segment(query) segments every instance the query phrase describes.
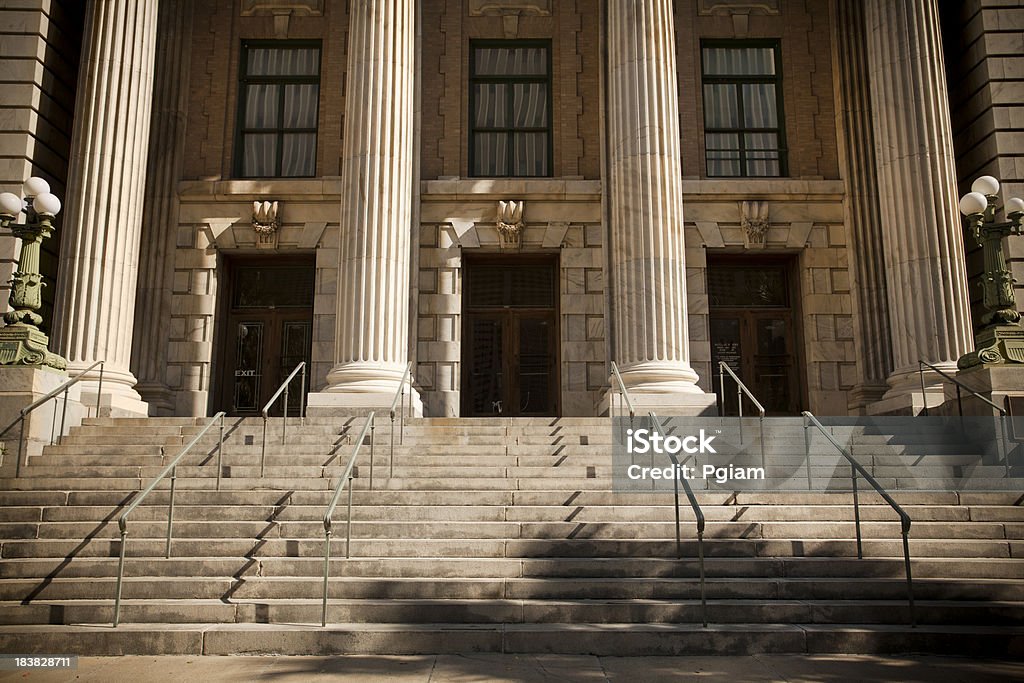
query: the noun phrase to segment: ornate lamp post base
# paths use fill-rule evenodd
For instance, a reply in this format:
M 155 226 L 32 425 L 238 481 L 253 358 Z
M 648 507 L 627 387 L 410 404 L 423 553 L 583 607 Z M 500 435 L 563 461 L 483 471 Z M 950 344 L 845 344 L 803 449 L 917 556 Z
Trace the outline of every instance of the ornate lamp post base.
M 67 370 L 67 363 L 64 358 L 48 350 L 48 336 L 36 328 L 27 325 L 15 324 L 0 329 L 0 365 L 36 366 L 43 365 L 61 371 Z
M 994 325 L 982 329 L 975 335 L 975 350 L 965 355 L 959 359 L 957 365 L 960 370 L 964 370 L 981 365 L 1010 364 L 1024 363 L 1024 330 L 1018 325 Z

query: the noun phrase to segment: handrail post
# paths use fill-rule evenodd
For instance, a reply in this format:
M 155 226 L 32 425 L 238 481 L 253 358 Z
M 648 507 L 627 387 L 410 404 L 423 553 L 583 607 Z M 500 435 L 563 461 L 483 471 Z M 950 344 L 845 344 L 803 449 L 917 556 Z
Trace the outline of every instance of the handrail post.
M 908 535 L 909 529 L 903 523 L 902 534 L 902 538 L 905 567 L 905 575 L 906 579 L 910 622 L 912 628 L 916 628 L 916 618 L 914 597 Z
M 961 389 L 959 385 L 954 385 L 956 389 L 959 416 L 962 418 L 964 416 L 962 404 L 962 400 Z
M 22 455 L 24 450 L 26 421 L 24 415 L 21 417 L 20 433 L 16 465 L 16 470 L 15 474 L 16 478 L 20 476 L 20 471 L 22 464 Z M 25 465 L 27 466 L 28 462 L 27 461 L 28 457 L 25 453 Z
M 678 463 L 675 463 L 677 467 L 674 471 L 673 484 L 674 482 L 674 497 L 675 519 L 676 551 L 677 558 L 682 558 L 680 522 L 680 513 L 678 469 Z
M 346 559 L 351 558 L 350 551 L 351 535 L 352 513 L 353 489 L 352 481 L 353 477 L 350 472 L 348 479 L 348 495 L 347 510 L 346 533 Z
M 399 419 L 400 421 L 400 444 L 404 446 L 404 437 L 405 415 L 405 383 L 404 379 L 401 388 L 400 411 Z
M 51 424 L 50 444 L 53 445 L 55 442 L 55 437 L 57 414 L 57 410 L 55 405 L 52 415 Z
M 167 534 L 165 550 L 165 558 L 170 559 L 170 553 L 172 530 L 174 511 L 174 506 L 176 479 L 176 465 L 171 472 L 171 479 L 169 505 L 167 528 Z
M 119 624 L 119 618 L 125 558 L 126 552 L 127 530 L 123 527 L 120 531 L 120 546 L 118 570 L 116 585 L 113 626 L 115 629 Z
M 812 488 L 811 463 L 810 442 L 810 424 L 806 415 L 803 415 L 804 430 L 805 450 L 807 482 L 807 489 L 809 493 Z
M 306 410 L 306 398 L 307 394 L 306 379 L 306 366 L 304 361 L 302 365 L 300 388 L 300 426 L 304 426 Z
M 743 445 L 744 441 L 743 419 L 742 394 L 742 386 L 737 382 L 737 398 L 738 406 L 739 428 L 740 445 Z
M 322 615 L 321 626 L 326 627 L 328 592 L 328 578 L 330 561 L 331 539 L 332 533 L 330 529 L 325 529 L 325 536 L 324 563 L 323 593 L 322 610 Z
M 216 490 L 219 491 L 221 487 L 221 482 L 223 466 L 222 467 L 223 445 L 225 433 L 225 415 L 222 414 L 220 418 L 220 428 L 218 448 L 217 473 L 217 479 Z
M 698 551 L 699 561 L 700 583 L 700 588 L 702 611 L 702 622 L 705 629 L 708 625 L 706 596 L 705 575 L 704 546 L 704 529 L 698 528 Z
M 57 436 L 57 443 L 59 446 L 62 442 L 65 428 L 68 394 L 69 386 L 64 390 L 61 420 L 61 426 Z
M 390 413 L 390 430 L 389 449 L 390 453 L 389 458 L 389 478 L 393 478 L 393 474 L 394 438 L 395 412 L 393 409 Z
M 262 479 L 265 475 L 265 459 L 266 453 L 267 427 L 268 417 L 265 410 L 263 416 L 263 429 L 260 464 L 260 476 Z
M 369 483 L 369 490 L 373 491 L 374 465 L 374 454 L 375 432 L 375 416 L 371 418 L 370 441 L 370 460 Z
M 922 393 L 923 409 L 924 416 L 929 416 L 929 411 L 927 401 L 927 397 L 924 378 L 924 365 L 919 359 L 919 374 Z
M 763 409 L 759 417 L 760 445 L 762 468 L 766 468 L 765 436 L 764 435 L 764 421 L 765 417 Z
M 858 559 L 863 559 L 861 525 L 861 521 L 859 509 L 859 497 L 857 481 L 857 473 L 855 467 L 851 464 L 851 476 L 854 507 L 855 519 L 856 535 L 857 551 Z
M 100 362 L 99 380 L 97 389 L 96 410 L 96 417 L 100 417 L 100 411 L 102 391 L 103 380 L 104 370 L 104 362 Z
M 282 434 L 282 439 L 281 444 L 282 446 L 286 445 L 287 422 L 288 416 L 289 390 L 290 382 L 286 382 L 284 389 L 283 421 Z
M 725 414 L 726 410 L 725 397 L 724 374 L 723 362 L 719 361 L 719 368 L 720 379 L 719 386 L 719 392 L 721 404 L 721 424 L 724 428 L 725 422 Z

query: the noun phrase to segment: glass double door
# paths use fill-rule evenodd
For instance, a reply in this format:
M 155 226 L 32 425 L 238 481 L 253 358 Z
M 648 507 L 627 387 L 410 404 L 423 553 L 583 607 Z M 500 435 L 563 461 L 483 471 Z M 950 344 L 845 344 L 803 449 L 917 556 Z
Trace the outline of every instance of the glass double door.
M 464 295 L 462 399 L 462 416 L 558 416 L 558 329 L 557 324 L 555 260 L 467 260 Z

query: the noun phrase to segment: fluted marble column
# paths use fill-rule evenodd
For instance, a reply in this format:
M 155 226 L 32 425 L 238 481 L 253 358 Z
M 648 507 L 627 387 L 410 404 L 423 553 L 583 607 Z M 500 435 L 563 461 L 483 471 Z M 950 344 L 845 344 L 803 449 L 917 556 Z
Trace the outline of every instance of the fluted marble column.
M 136 381 L 129 369 L 134 319 L 139 244 L 150 125 L 158 0 L 92 0 L 88 3 L 70 162 L 67 203 L 55 315 L 55 331 L 61 355 L 67 358 L 72 374 L 98 360 L 106 360 L 102 401 L 113 414 L 146 415 L 148 408 L 133 388 Z M 83 402 L 95 395 L 96 383 L 83 384 Z
M 339 264 L 334 368 L 329 372 L 326 391 L 309 396 L 312 411 L 328 406 L 357 407 L 389 406 L 408 361 L 408 319 L 410 287 L 409 237 L 412 225 L 413 180 L 415 0 L 352 0 L 350 17 L 343 146 Z
M 193 0 L 160 0 L 150 136 L 143 216 L 143 238 L 140 243 L 140 268 L 136 307 L 136 327 L 134 336 L 131 367 L 138 380 L 137 390 L 149 404 L 154 414 L 173 414 L 175 402 L 166 381 L 168 341 L 165 331 L 169 319 L 178 221 L 177 182 L 181 180 L 189 90 L 189 64 L 192 27 Z
M 864 7 L 861 2 L 839 2 L 837 6 L 837 41 L 841 127 L 843 139 L 843 166 L 847 189 L 845 216 L 850 235 L 848 250 L 854 280 L 855 340 L 858 374 L 857 384 L 850 392 L 850 408 L 856 412 L 863 412 L 868 405 L 881 399 L 888 389 L 887 380 L 893 369 L 882 229 L 878 199 L 877 176 L 865 27 Z
M 871 407 L 871 412 L 918 412 L 924 399 L 916 375 L 919 357 L 955 372 L 957 359 L 973 345 L 960 215 L 957 208 L 955 165 L 937 0 L 866 0 L 866 12 L 877 170 L 893 349 L 893 369 L 885 399 Z M 929 403 L 942 401 L 936 377 L 931 379 L 934 390 L 929 389 Z
M 612 355 L 635 402 L 691 413 L 709 410 L 715 399 L 695 386 L 698 378 L 689 363 L 685 259 L 683 231 L 682 176 L 672 1 L 668 0 L 617 0 L 607 3 L 607 133 L 610 254 L 613 295 L 611 310 L 614 333 Z

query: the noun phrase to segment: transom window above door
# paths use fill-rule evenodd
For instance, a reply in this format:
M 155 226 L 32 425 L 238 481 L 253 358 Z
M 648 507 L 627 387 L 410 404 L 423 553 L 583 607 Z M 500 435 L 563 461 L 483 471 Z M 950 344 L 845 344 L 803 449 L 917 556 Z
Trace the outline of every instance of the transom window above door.
M 469 158 L 471 175 L 478 177 L 542 177 L 551 175 L 551 70 L 549 41 L 473 41 L 471 51 L 470 78 L 470 131 Z
M 778 41 L 704 41 L 702 45 L 702 72 L 705 137 L 706 172 L 709 177 L 763 177 L 784 176 L 788 173 L 782 112 L 780 50 Z
M 316 173 L 316 159 L 321 51 L 319 42 L 271 41 L 246 41 L 242 45 L 239 99 L 238 134 L 236 148 L 236 175 L 240 177 L 313 177 Z

